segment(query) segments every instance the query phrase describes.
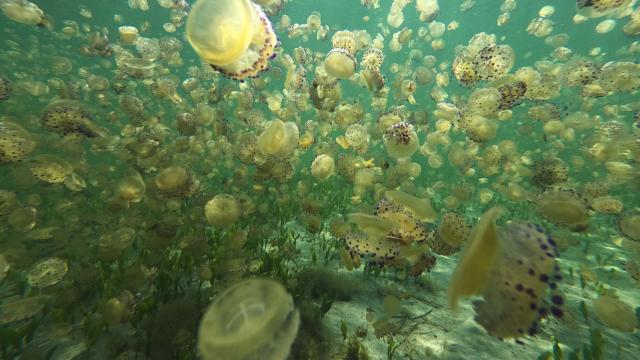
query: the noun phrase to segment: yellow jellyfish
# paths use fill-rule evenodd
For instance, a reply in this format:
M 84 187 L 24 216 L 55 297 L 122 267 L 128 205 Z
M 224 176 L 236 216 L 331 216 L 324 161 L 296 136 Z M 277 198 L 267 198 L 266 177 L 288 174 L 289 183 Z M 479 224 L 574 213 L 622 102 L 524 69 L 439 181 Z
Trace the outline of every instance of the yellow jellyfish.
M 297 334 L 300 320 L 299 312 L 295 309 L 292 298 L 282 284 L 270 279 L 248 279 L 236 283 L 219 295 L 206 311 L 200 322 L 198 334 L 198 348 L 200 353 L 205 360 L 225 359 L 230 360 L 256 359 L 275 360 L 284 360 L 288 357 L 291 346 Z
M 386 150 L 389 155 L 399 159 L 407 158 L 412 156 L 417 151 L 419 147 L 418 137 L 412 125 L 403 121 L 391 126 L 385 130 L 383 139 Z
M 187 39 L 196 53 L 216 70 L 230 78 L 239 80 L 254 77 L 267 68 L 270 58 L 274 55 L 277 39 L 270 21 L 260 6 L 248 0 L 198 0 L 193 6 L 187 19 L 186 26 Z

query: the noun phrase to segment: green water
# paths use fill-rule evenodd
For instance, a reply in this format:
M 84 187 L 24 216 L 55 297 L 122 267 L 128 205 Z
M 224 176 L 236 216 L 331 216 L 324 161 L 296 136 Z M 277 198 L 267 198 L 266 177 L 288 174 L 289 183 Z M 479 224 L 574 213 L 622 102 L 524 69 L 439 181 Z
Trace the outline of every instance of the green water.
M 575 1 L 519 1 L 504 24 L 497 23 L 504 1 L 484 0 L 462 12 L 463 1 L 441 0 L 435 21 L 447 29 L 435 38 L 412 2 L 405 5 L 403 24 L 392 28 L 387 20 L 392 0 L 380 0 L 378 9 L 358 1 L 274 0 L 281 8 L 266 9 L 279 44 L 256 78 L 225 77 L 202 61 L 186 37 L 187 2 L 176 1 L 172 10 L 150 0 L 148 12 L 128 6 L 127 1 L 0 0 L 0 148 L 0 359 L 481 359 L 639 359 L 638 316 L 640 309 L 640 75 L 638 33 L 640 10 L 634 0 L 597 18 L 578 18 Z M 355 74 L 343 80 L 327 75 L 324 64 L 335 34 L 345 29 L 356 45 L 349 57 Z M 369 67 L 363 59 L 377 46 L 385 58 L 380 67 Z M 553 27 L 540 37 L 526 29 L 535 18 Z M 128 43 L 118 34 L 121 26 L 135 26 L 139 39 Z M 392 46 L 394 32 L 413 31 L 399 51 Z M 39 21 L 19 21 L 16 9 L 31 7 Z M 267 45 L 263 37 L 256 36 L 243 55 Z M 407 158 L 394 157 L 393 146 L 414 148 Z M 305 28 L 312 13 L 321 17 L 320 29 Z M 138 44 L 157 41 L 158 53 L 143 50 Z M 504 83 L 523 90 L 509 99 Z M 365 76 L 379 76 L 378 88 L 365 82 Z M 486 94 L 478 107 L 468 101 L 479 94 Z M 361 129 L 360 147 L 350 134 Z M 514 57 L 497 58 L 496 48 Z M 317 166 L 321 159 L 331 163 L 326 170 Z M 228 71 L 236 64 L 212 64 Z M 615 28 L 597 32 L 611 21 Z M 460 73 L 474 78 L 467 85 Z M 507 62 L 506 70 L 490 66 Z

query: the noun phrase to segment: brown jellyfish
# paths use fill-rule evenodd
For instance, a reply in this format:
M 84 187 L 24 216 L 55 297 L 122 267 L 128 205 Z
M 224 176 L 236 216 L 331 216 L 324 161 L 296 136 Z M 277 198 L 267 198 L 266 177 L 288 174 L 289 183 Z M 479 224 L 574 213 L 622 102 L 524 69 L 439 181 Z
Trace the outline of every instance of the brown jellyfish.
M 83 104 L 79 102 L 70 100 L 63 100 L 52 103 L 46 107 L 41 117 L 43 127 L 49 131 L 63 135 L 67 135 L 77 133 L 91 138 L 100 136 L 99 130 L 93 122 L 90 114 Z

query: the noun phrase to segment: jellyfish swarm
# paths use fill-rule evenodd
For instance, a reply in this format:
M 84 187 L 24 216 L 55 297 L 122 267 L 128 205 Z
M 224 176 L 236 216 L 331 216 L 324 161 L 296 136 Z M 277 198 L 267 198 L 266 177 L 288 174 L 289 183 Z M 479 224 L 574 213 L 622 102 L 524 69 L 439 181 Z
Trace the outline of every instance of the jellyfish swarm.
M 493 208 L 485 213 L 474 229 L 471 239 L 468 243 L 458 263 L 449 287 L 449 305 L 455 308 L 460 297 L 475 295 L 480 295 L 483 299 L 474 301 L 475 320 L 486 329 L 490 335 L 500 338 L 517 338 L 527 334 L 532 335 L 536 333 L 540 319 L 550 313 L 557 317 L 563 316 L 563 298 L 554 291 L 557 287 L 556 281 L 561 279 L 555 260 L 557 253 L 556 244 L 539 226 L 528 223 L 513 222 L 499 229 L 495 224 L 495 220 L 501 213 L 501 209 Z M 548 292 L 552 293 L 549 301 L 544 300 Z
M 277 38 L 270 21 L 260 6 L 248 0 L 198 0 L 192 8 L 187 20 L 186 29 L 187 38 L 192 47 L 201 58 L 226 77 L 239 80 L 255 77 L 267 68 L 268 62 L 273 56 L 277 42 Z

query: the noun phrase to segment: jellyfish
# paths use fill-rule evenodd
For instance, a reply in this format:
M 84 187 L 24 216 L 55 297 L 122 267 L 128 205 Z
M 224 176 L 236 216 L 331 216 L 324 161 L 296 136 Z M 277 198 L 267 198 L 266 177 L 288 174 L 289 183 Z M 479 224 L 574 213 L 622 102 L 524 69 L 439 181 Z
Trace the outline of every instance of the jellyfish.
M 235 197 L 229 194 L 220 194 L 215 196 L 207 202 L 204 209 L 206 218 L 209 224 L 222 228 L 227 227 L 238 221 L 241 216 L 240 207 Z
M 593 301 L 593 306 L 598 319 L 609 328 L 625 332 L 633 332 L 639 325 L 639 323 L 636 312 L 632 306 L 612 295 L 608 294 L 604 294 Z
M 634 241 L 640 242 L 640 213 L 631 212 L 631 213 L 624 214 L 619 218 L 618 225 L 621 233 L 630 239 Z
M 474 301 L 475 319 L 491 335 L 500 338 L 516 338 L 536 333 L 540 319 L 550 313 L 557 317 L 562 317 L 564 299 L 557 292 L 557 281 L 561 278 L 555 260 L 558 254 L 555 241 L 540 227 L 534 224 L 521 222 L 514 222 L 500 228 L 495 225 L 495 221 L 503 212 L 498 208 L 492 208 L 485 213 L 476 225 L 455 269 L 448 291 L 449 306 L 456 309 L 459 298 L 475 295 L 480 295 L 482 299 Z
M 356 51 L 356 44 L 355 37 L 351 31 L 337 31 L 332 38 L 333 49 L 329 51 L 324 62 L 324 70 L 330 75 L 338 79 L 348 79 L 354 74 L 356 67 L 356 61 L 354 56 Z
M 632 6 L 637 0 L 576 0 L 577 9 L 579 14 L 588 18 L 595 18 L 617 13 Z
M 557 185 L 548 188 L 538 196 L 536 201 L 538 210 L 546 219 L 559 225 L 567 226 L 573 231 L 584 231 L 588 226 L 589 218 L 590 218 L 588 201 L 579 193 L 573 189 Z
M 188 197 L 196 193 L 199 188 L 199 181 L 191 171 L 181 166 L 172 166 L 162 170 L 156 175 L 154 183 L 160 194 L 166 197 Z
M 4 14 L 6 16 L 12 20 L 23 24 L 30 25 L 45 26 L 47 20 L 42 10 L 35 4 L 27 0 L 5 0 L 0 3 L 0 9 Z
M 316 179 L 321 180 L 325 180 L 332 176 L 335 172 L 335 163 L 332 157 L 326 154 L 322 154 L 317 156 L 314 160 L 311 165 L 311 173 Z
M 42 260 L 35 264 L 27 274 L 27 280 L 30 286 L 37 288 L 43 288 L 52 286 L 60 282 L 66 274 L 68 270 L 68 265 L 66 260 L 60 258 L 53 257 Z
M 77 133 L 92 138 L 100 136 L 100 131 L 93 122 L 90 114 L 82 103 L 70 100 L 63 100 L 52 103 L 45 108 L 41 117 L 42 124 L 45 129 L 63 135 L 67 135 Z
M 22 161 L 36 148 L 36 142 L 33 136 L 17 124 L 7 121 L 0 121 L 0 164 L 9 163 L 14 163 Z
M 70 176 L 73 171 L 73 167 L 65 160 L 57 156 L 48 154 L 41 154 L 30 160 L 29 169 L 34 177 L 38 180 L 53 184 L 61 183 L 65 181 L 68 176 Z
M 260 153 L 264 155 L 273 156 L 281 156 L 285 157 L 292 154 L 296 148 L 299 140 L 299 133 L 297 125 L 292 122 L 284 122 L 281 120 L 277 119 L 272 121 L 264 131 L 260 135 L 257 139 L 257 146 Z
M 390 156 L 400 159 L 411 157 L 419 148 L 418 136 L 413 127 L 410 123 L 403 121 L 391 126 L 385 130 L 383 139 L 386 150 Z
M 284 360 L 288 357 L 291 346 L 297 334 L 300 321 L 299 311 L 295 309 L 291 295 L 286 290 L 282 284 L 273 280 L 255 278 L 241 281 L 233 285 L 219 295 L 206 311 L 200 322 L 197 341 L 199 352 L 205 360 L 227 359 L 232 360 L 256 359 L 275 360 Z
M 539 160 L 534 163 L 532 182 L 536 185 L 542 188 L 552 185 L 567 182 L 569 175 L 569 169 L 567 164 L 562 160 L 558 158 L 550 158 L 548 159 Z
M 273 57 L 278 41 L 270 21 L 259 5 L 253 3 L 249 0 L 198 0 L 192 7 L 186 22 L 186 29 L 187 39 L 198 56 L 223 75 L 231 79 L 242 80 L 258 76 L 262 71 L 266 70 L 269 64 L 269 60 Z

